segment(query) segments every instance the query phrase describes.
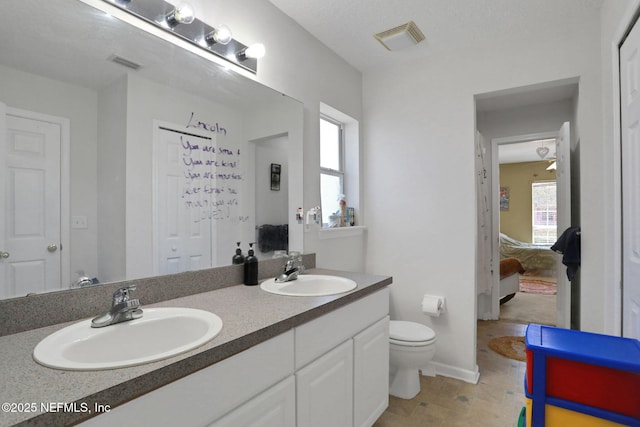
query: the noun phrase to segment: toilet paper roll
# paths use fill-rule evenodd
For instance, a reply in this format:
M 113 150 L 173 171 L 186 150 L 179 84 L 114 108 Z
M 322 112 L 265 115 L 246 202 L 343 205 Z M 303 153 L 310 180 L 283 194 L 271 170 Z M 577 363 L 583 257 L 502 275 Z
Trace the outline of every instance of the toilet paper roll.
M 444 297 L 441 296 L 425 295 L 423 299 L 422 306 L 422 312 L 433 317 L 437 317 L 443 312 L 444 308 Z

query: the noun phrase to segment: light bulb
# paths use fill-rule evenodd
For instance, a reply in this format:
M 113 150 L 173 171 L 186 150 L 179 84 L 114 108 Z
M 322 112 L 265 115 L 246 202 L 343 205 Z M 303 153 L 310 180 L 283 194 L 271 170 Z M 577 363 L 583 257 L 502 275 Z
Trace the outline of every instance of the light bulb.
M 166 15 L 166 22 L 168 26 L 172 28 L 179 24 L 189 24 L 193 22 L 195 18 L 195 10 L 188 2 L 183 2 L 177 5 L 173 11 Z
M 265 46 L 259 42 L 248 47 L 244 50 L 244 57 L 258 59 L 264 57 L 265 53 Z
M 212 31 L 205 36 L 206 42 L 210 45 L 217 43 L 225 45 L 229 43 L 232 39 L 231 31 L 228 27 L 224 25 L 218 26 Z

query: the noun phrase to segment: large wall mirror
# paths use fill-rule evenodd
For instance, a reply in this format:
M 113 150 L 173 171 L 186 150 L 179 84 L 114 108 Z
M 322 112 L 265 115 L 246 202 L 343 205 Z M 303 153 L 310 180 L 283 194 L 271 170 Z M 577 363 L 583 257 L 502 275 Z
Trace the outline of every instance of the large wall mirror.
M 302 196 L 302 138 L 303 104 L 207 59 L 205 54 L 149 32 L 149 24 L 123 21 L 79 0 L 4 0 L 0 42 L 0 209 L 3 219 L 0 225 L 0 298 L 20 297 L 29 293 L 74 288 L 82 276 L 105 283 L 230 264 L 239 240 L 246 255 L 249 242 L 255 242 L 259 257 L 270 257 L 275 249 L 302 249 L 302 232 L 294 217 Z

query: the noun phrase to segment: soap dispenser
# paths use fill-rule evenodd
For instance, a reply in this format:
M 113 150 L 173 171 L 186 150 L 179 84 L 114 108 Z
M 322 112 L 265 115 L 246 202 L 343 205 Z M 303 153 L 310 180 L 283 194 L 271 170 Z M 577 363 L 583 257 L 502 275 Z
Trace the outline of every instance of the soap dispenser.
M 245 262 L 245 258 L 240 247 L 241 242 L 237 242 L 237 246 L 235 254 L 232 259 L 232 264 L 242 264 Z
M 244 281 L 245 285 L 252 286 L 258 284 L 258 260 L 256 256 L 254 256 L 253 243 L 249 243 L 250 247 L 248 252 L 248 256 L 245 258 L 244 273 Z

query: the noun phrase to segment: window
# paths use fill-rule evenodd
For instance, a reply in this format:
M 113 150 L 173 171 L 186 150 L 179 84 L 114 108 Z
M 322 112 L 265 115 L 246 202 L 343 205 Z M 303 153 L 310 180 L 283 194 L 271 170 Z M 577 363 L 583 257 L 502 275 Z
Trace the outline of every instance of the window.
M 329 217 L 340 210 L 339 199 L 344 193 L 344 149 L 343 124 L 333 119 L 326 116 L 321 116 L 320 121 L 320 161 L 321 183 L 321 196 L 322 216 L 323 228 L 328 226 L 333 222 Z
M 557 233 L 556 185 L 556 182 L 534 182 L 532 185 L 532 243 L 535 245 L 541 245 L 552 244 L 556 241 Z

